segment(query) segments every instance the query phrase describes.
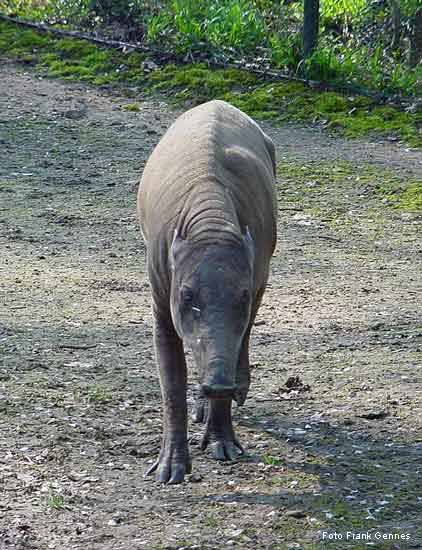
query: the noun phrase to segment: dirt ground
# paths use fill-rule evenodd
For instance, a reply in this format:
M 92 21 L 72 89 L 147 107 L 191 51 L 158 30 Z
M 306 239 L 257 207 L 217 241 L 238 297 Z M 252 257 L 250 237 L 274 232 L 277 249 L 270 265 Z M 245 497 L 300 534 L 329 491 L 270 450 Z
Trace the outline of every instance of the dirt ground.
M 372 189 L 387 169 L 402 180 L 422 177 L 422 154 L 397 143 L 343 140 L 303 126 L 265 127 L 276 143 L 279 162 L 298 170 L 304 166 L 305 178 L 297 182 L 279 169 L 279 239 L 269 286 L 252 337 L 253 382 L 247 404 L 235 411 L 236 431 L 248 454 L 236 462 L 216 462 L 198 449 L 199 424 L 190 424 L 193 473 L 182 486 L 162 486 L 143 474 L 159 450 L 161 433 L 161 401 L 153 354 L 151 315 L 143 245 L 135 214 L 136 189 L 145 161 L 161 135 L 177 114 L 158 99 L 142 100 L 140 112 L 127 112 L 121 107 L 132 100 L 78 84 L 45 79 L 5 62 L 0 69 L 0 349 L 0 550 L 86 550 L 191 549 L 422 548 L 422 381 L 420 356 L 422 336 L 421 305 L 421 216 L 392 208 Z M 319 166 L 338 175 L 323 182 L 306 181 L 306 166 Z M 196 376 L 191 372 L 189 401 L 191 405 Z M 368 532 L 371 540 L 358 540 L 361 532 Z M 393 541 L 381 537 L 394 533 L 400 539 Z M 327 532 L 338 539 L 327 543 Z

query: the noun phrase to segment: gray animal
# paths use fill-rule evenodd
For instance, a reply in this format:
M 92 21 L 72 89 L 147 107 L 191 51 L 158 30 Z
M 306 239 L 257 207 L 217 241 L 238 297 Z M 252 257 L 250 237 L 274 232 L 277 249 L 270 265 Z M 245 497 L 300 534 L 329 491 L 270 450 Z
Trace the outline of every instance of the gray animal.
M 187 111 L 174 122 L 153 151 L 145 167 L 138 192 L 138 210 L 143 235 L 147 245 L 147 266 L 151 286 L 154 323 L 154 341 L 163 401 L 163 438 L 159 457 L 146 474 L 156 472 L 157 481 L 168 483 L 180 483 L 191 470 L 187 434 L 186 369 L 184 346 L 190 347 L 200 375 L 199 396 L 197 400 L 194 421 L 206 423 L 201 449 L 210 448 L 215 459 L 235 459 L 243 450 L 233 430 L 231 409 L 233 398 L 240 406 L 245 401 L 250 383 L 249 360 L 249 342 L 251 329 L 267 283 L 270 259 L 276 244 L 275 148 L 272 142 L 252 119 L 225 101 L 213 100 Z

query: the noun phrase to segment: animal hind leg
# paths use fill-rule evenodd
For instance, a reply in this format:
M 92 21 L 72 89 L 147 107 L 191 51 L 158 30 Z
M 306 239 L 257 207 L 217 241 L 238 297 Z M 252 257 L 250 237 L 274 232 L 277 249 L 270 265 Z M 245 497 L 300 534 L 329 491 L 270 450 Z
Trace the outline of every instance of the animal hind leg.
M 201 450 L 205 450 L 209 445 L 213 457 L 218 460 L 234 460 L 240 455 L 245 453 L 235 434 L 233 429 L 231 408 L 232 404 L 232 399 L 209 399 L 209 410 L 207 415 L 205 432 L 201 444 Z

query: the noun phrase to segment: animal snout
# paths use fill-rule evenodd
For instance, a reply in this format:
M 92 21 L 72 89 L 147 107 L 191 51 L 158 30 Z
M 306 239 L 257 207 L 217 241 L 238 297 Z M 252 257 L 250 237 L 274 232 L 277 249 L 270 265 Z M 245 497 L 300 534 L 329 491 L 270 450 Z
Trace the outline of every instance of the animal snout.
M 214 399 L 223 399 L 234 398 L 236 390 L 237 390 L 236 386 L 232 385 L 216 384 L 203 384 L 201 388 L 203 395 L 209 398 Z

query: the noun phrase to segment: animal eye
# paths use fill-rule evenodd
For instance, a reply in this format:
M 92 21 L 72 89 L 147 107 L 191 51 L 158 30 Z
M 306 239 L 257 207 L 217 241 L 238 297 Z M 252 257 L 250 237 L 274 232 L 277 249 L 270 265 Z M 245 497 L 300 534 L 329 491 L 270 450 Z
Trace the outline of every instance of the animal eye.
M 194 295 L 192 290 L 187 288 L 186 288 L 182 290 L 182 297 L 183 303 L 187 305 L 191 305 L 193 301 Z

